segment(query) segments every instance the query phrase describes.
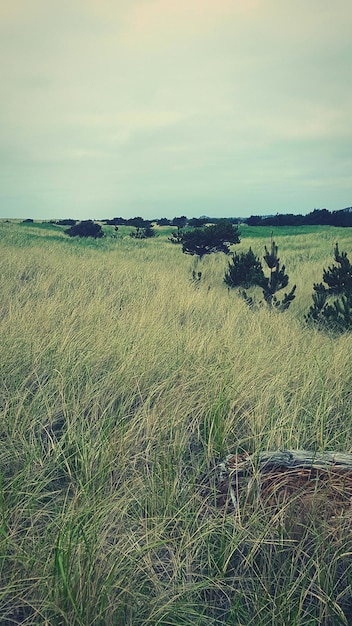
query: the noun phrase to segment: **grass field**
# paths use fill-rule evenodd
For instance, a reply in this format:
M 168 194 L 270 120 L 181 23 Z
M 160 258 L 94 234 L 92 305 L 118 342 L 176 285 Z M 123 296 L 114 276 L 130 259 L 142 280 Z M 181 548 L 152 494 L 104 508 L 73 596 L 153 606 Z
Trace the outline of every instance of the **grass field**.
M 50 224 L 4 223 L 0 223 L 1 338 L 0 443 L 0 625 L 93 626 L 215 626 L 352 624 L 352 537 L 349 519 L 324 520 L 318 514 L 299 524 L 299 532 L 292 537 L 278 515 L 275 519 L 257 502 L 239 518 L 204 504 L 198 485 L 201 476 L 229 452 L 287 448 L 352 451 L 352 335 L 333 337 L 305 327 L 304 316 L 310 306 L 313 283 L 322 280 L 322 268 L 332 264 L 334 243 L 352 256 L 352 231 L 322 227 L 274 229 L 274 237 L 292 285 L 297 284 L 297 296 L 287 313 L 253 312 L 223 281 L 227 260 L 222 254 L 205 257 L 199 264 L 167 240 L 168 229 L 159 228 L 157 238 L 134 241 L 123 227 L 115 240 L 112 228 L 104 227 L 107 236 L 101 240 L 78 240 L 66 237 L 62 227 Z M 241 227 L 241 251 L 251 247 L 261 258 L 272 229 Z M 191 275 L 194 268 L 203 273 L 199 285 L 192 284 Z

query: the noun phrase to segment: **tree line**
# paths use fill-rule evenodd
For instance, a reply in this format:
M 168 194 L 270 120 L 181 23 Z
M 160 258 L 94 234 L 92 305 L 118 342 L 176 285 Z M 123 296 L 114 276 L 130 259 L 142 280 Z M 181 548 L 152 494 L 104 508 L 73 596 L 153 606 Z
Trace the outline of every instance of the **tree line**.
M 352 227 L 352 207 L 346 209 L 331 211 L 325 208 L 321 209 L 315 209 L 305 215 L 292 213 L 260 216 L 261 215 L 252 215 L 247 218 L 231 217 L 225 219 L 234 224 L 244 223 L 250 226 L 293 226 L 316 225 L 326 225 L 340 227 Z M 207 224 L 216 224 L 225 218 L 217 217 L 202 216 L 198 218 L 193 217 L 189 218 L 184 215 L 170 219 L 166 217 L 152 220 L 144 220 L 145 224 L 155 224 L 159 226 L 167 226 L 200 228 Z M 120 225 L 135 226 L 135 221 L 143 218 L 130 218 L 116 217 L 111 219 L 101 220 L 108 225 Z
M 255 216 L 253 215 L 243 220 L 243 222 L 251 226 L 257 226 L 261 225 L 266 226 L 294 226 L 317 225 L 324 225 L 340 227 L 352 227 L 352 206 L 351 208 L 342 210 L 330 211 L 325 208 L 323 209 L 315 209 L 311 212 L 305 215 L 283 214 L 279 214 L 267 216 Z

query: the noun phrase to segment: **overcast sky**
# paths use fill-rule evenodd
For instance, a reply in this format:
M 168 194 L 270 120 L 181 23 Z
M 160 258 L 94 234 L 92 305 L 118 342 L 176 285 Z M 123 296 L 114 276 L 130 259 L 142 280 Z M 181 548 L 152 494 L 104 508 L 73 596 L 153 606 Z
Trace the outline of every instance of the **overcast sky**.
M 306 213 L 316 208 L 340 209 L 352 205 L 352 0 L 145 0 L 0 0 L 0 57 L 1 61 L 0 140 L 0 216 L 41 219 L 70 217 L 78 219 L 141 215 L 145 218 L 187 216 L 243 216 L 281 212 Z

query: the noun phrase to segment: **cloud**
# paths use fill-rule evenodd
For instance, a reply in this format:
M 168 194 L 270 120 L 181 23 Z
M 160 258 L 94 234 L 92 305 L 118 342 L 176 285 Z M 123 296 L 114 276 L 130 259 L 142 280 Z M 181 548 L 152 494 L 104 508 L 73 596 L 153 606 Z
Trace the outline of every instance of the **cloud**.
M 171 203 L 191 195 L 193 200 L 217 197 L 220 212 L 223 198 L 238 197 L 247 206 L 261 202 L 259 189 L 264 186 L 275 203 L 285 195 L 285 185 L 296 185 L 301 203 L 306 189 L 319 189 L 319 180 L 331 180 L 331 196 L 346 193 L 350 158 L 352 93 L 350 79 L 351 40 L 349 31 L 352 8 L 350 1 L 302 0 L 107 0 L 15 0 L 0 7 L 1 84 L 4 95 L 0 103 L 2 131 L 2 181 L 13 200 L 42 196 L 43 211 L 48 200 L 48 211 L 57 192 L 61 203 L 64 189 L 68 201 L 93 204 L 104 198 L 104 206 L 115 206 L 115 198 L 128 202 L 132 212 L 135 201 Z M 43 174 L 46 182 L 44 195 Z
M 140 2 L 131 3 L 131 7 L 126 16 L 125 29 L 123 36 L 123 43 L 134 49 L 140 49 L 146 46 L 152 49 L 172 44 L 176 39 L 180 44 L 183 38 L 187 39 L 201 36 L 210 32 L 217 28 L 224 20 L 245 14 L 250 14 L 258 4 L 258 0 L 215 0 L 177 0 L 144 0 Z
M 121 127 L 131 132 L 141 130 L 155 129 L 173 125 L 185 117 L 177 111 L 166 111 L 158 110 L 148 111 L 121 111 L 117 113 L 104 115 L 100 114 L 81 115 L 72 119 L 73 123 L 89 128 L 106 129 L 112 130 Z

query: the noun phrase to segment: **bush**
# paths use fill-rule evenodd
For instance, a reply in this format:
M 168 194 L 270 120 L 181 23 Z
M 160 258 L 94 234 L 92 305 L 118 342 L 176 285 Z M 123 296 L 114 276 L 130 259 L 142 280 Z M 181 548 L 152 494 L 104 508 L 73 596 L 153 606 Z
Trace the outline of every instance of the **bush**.
M 144 238 L 148 238 L 155 237 L 156 235 L 154 228 L 150 225 L 144 229 Z
M 151 222 L 140 217 L 135 217 L 128 220 L 128 225 L 135 227 L 135 230 L 130 233 L 130 237 L 138 239 L 143 239 L 153 237 L 156 235 L 155 231 L 151 225 Z
M 242 287 L 246 289 L 251 287 L 258 286 L 262 288 L 264 300 L 270 309 L 274 308 L 280 311 L 284 311 L 288 308 L 295 297 L 296 284 L 289 293 L 285 293 L 282 301 L 278 300 L 276 293 L 287 286 L 289 278 L 285 271 L 285 266 L 280 267 L 280 261 L 277 255 L 279 249 L 272 238 L 270 250 L 265 246 L 265 252 L 264 259 L 267 266 L 270 271 L 269 277 L 265 277 L 262 265 L 258 257 L 255 256 L 251 248 L 246 253 L 234 254 L 231 261 L 229 263 L 228 270 L 225 274 L 224 280 L 231 288 Z M 246 291 L 242 290 L 240 294 L 251 308 L 257 306 L 253 298 L 247 295 Z M 259 306 L 263 303 L 259 301 Z
M 278 251 L 278 247 L 275 243 L 273 239 L 271 239 L 271 243 L 270 252 L 265 245 L 265 252 L 264 259 L 270 271 L 269 277 L 264 279 L 262 286 L 264 299 L 270 309 L 275 308 L 278 310 L 283 311 L 288 308 L 295 297 L 294 293 L 296 289 L 296 285 L 294 285 L 290 292 L 284 294 L 284 298 L 280 301 L 276 298 L 276 293 L 287 286 L 290 278 L 285 273 L 285 268 L 284 264 L 280 269 L 280 260 L 277 255 Z
M 171 237 L 168 237 L 168 239 L 171 243 L 176 244 L 181 244 L 183 241 L 183 231 L 182 227 L 178 226 L 177 227 L 177 231 L 173 231 Z
M 65 230 L 65 233 L 71 236 L 85 237 L 100 238 L 104 236 L 104 234 L 100 225 L 96 223 L 91 220 L 85 220 L 80 222 Z
M 239 254 L 236 253 L 232 255 L 232 259 L 229 261 L 228 270 L 225 274 L 224 280 L 227 285 L 232 288 L 242 287 L 246 289 L 250 288 L 251 286 L 262 285 L 264 280 L 264 274 L 261 262 L 258 257 L 257 258 L 250 247 L 248 252 L 242 252 Z
M 338 332 L 350 331 L 352 328 L 352 267 L 346 252 L 339 253 L 338 243 L 336 243 L 334 251 L 334 258 L 337 265 L 330 266 L 327 270 L 323 269 L 323 282 L 313 285 L 314 292 L 312 295 L 313 303 L 305 317 L 306 323 L 316 325 L 319 329 L 330 330 Z
M 152 226 L 149 225 L 145 227 L 141 227 L 137 226 L 135 230 L 130 233 L 130 237 L 137 239 L 143 239 L 152 237 L 156 236 L 155 230 L 154 230 Z

